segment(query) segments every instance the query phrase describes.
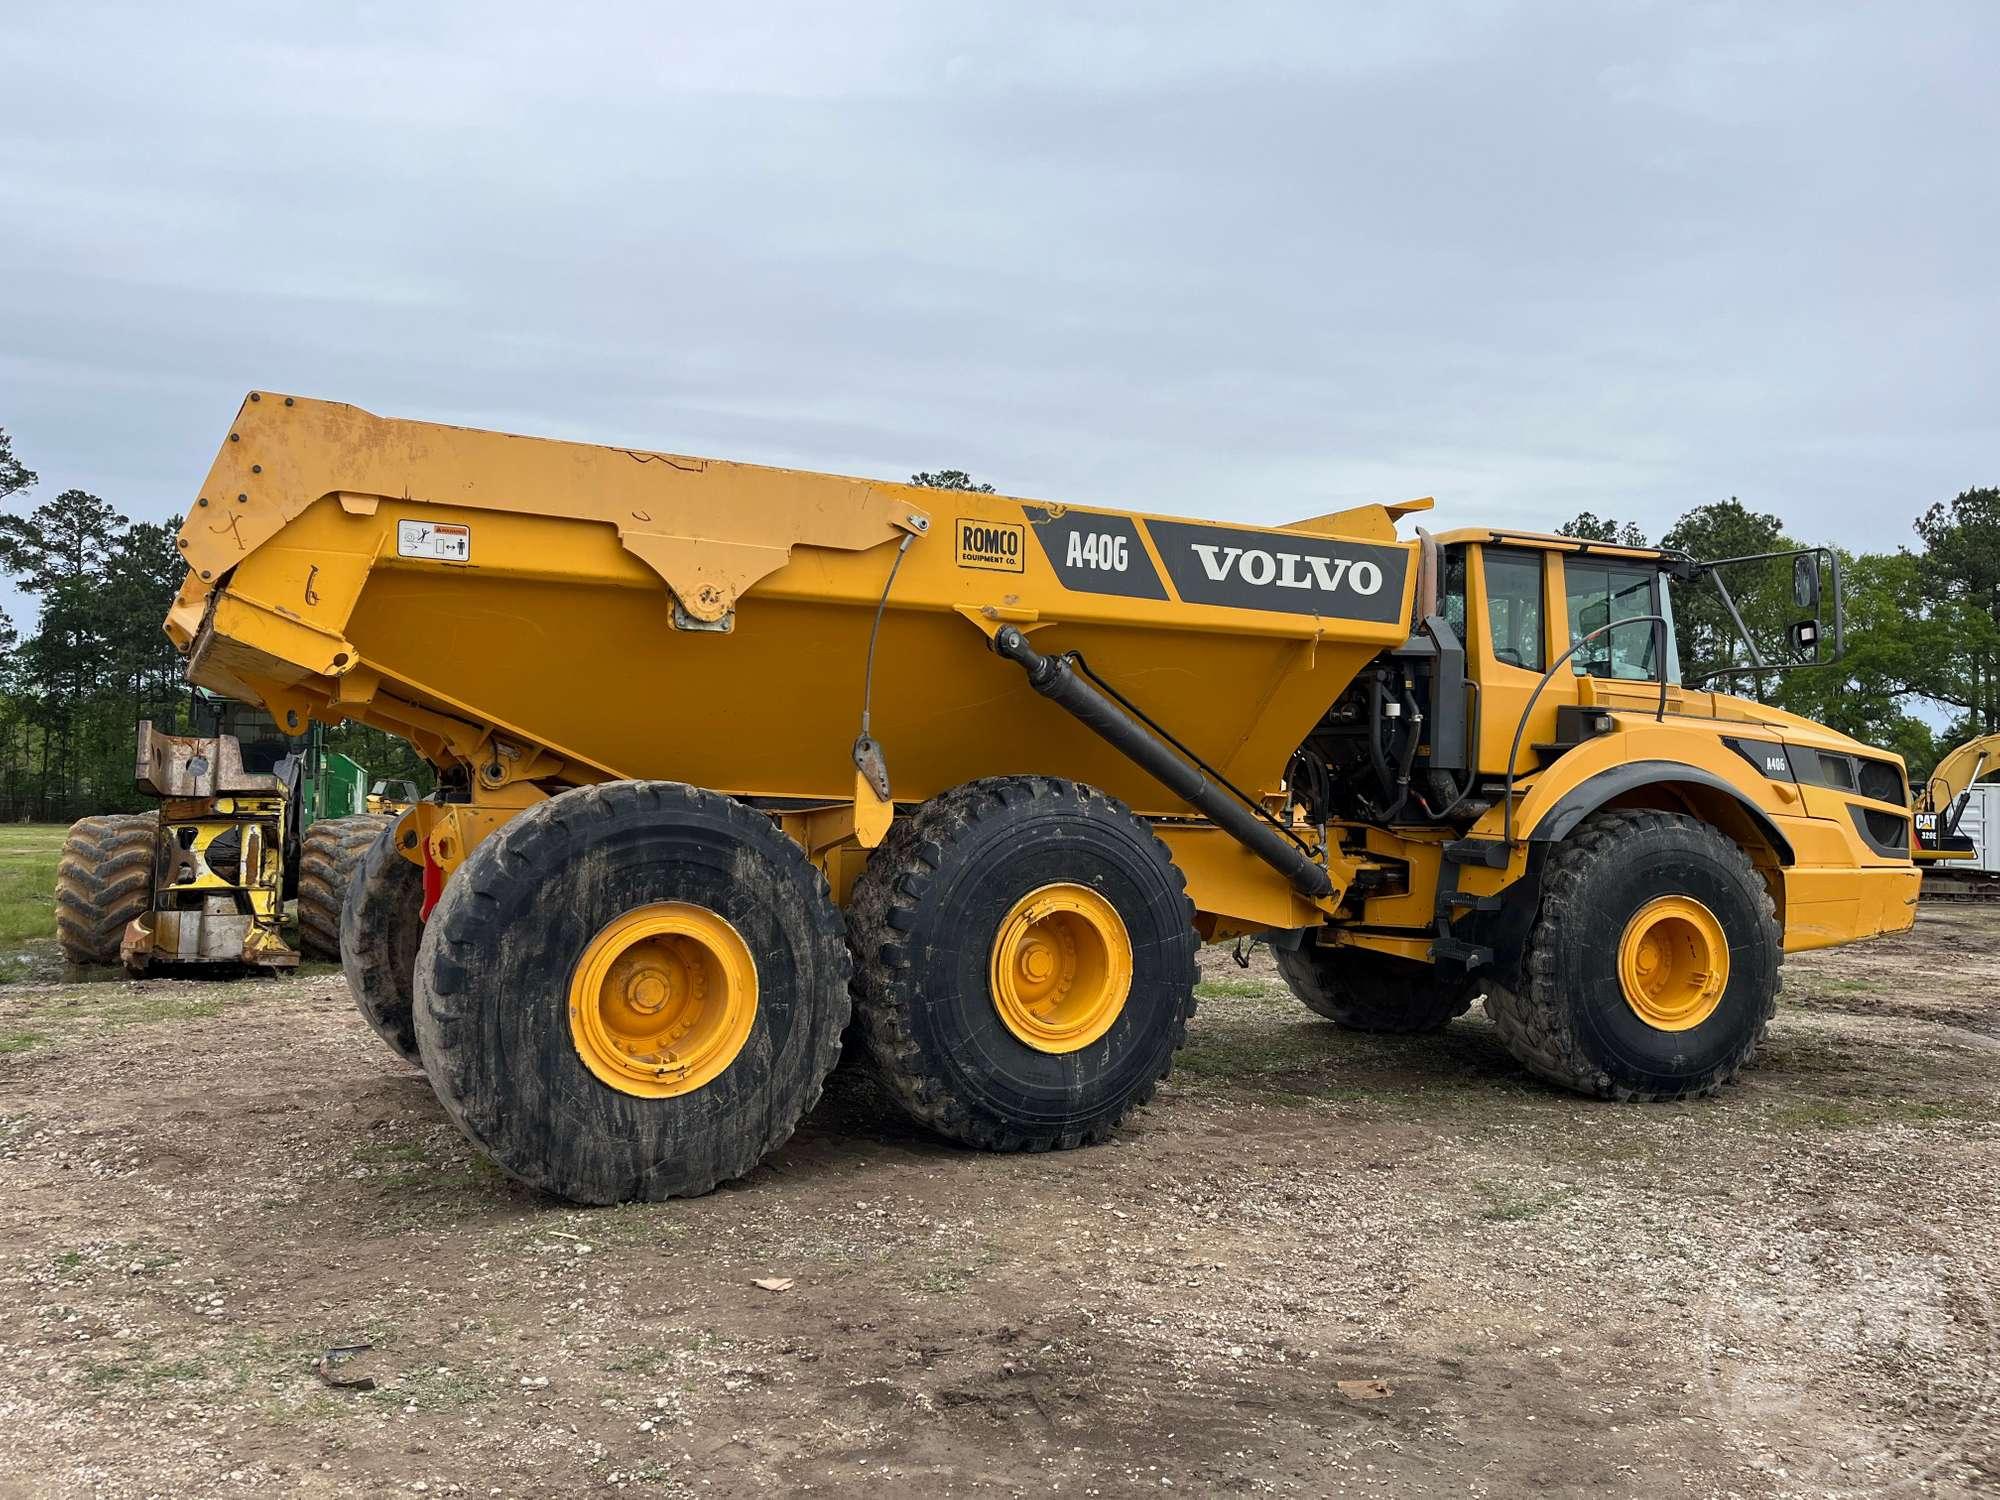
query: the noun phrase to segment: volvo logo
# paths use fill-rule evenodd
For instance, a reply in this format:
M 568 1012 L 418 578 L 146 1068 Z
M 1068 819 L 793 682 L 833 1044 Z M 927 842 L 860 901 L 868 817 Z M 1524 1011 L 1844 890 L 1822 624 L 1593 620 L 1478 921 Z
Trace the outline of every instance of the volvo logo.
M 1354 539 L 1149 518 L 1146 523 L 1179 597 L 1185 602 L 1392 624 L 1403 620 L 1411 550 L 1404 546 Z
M 1189 543 L 1210 582 L 1222 582 L 1233 572 L 1249 585 L 1337 592 L 1344 584 L 1356 594 L 1367 596 L 1377 594 L 1383 583 L 1382 569 L 1373 561 L 1288 552 L 1276 552 L 1204 543 Z

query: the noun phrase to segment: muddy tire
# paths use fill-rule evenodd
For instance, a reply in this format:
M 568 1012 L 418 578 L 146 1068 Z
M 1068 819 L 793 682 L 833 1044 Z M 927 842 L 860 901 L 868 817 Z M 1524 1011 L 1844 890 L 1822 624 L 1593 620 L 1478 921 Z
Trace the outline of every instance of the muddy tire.
M 746 1173 L 785 1142 L 820 1095 L 849 1016 L 849 963 L 841 917 L 819 872 L 767 816 L 722 795 L 670 782 L 617 782 L 567 792 L 522 813 L 482 842 L 450 878 L 425 930 L 416 963 L 414 1028 L 425 1071 L 451 1119 L 503 1170 L 527 1184 L 579 1203 L 693 1196 Z M 662 1029 L 645 1048 L 617 1052 L 603 1038 L 634 1035 L 642 1008 Z M 705 936 L 644 937 L 648 923 L 674 922 Z
M 1517 972 L 1487 987 L 1486 1007 L 1509 1051 L 1534 1075 L 1579 1093 L 1616 1100 L 1674 1099 L 1713 1093 L 1752 1059 L 1775 1010 L 1783 942 L 1769 890 L 1743 850 L 1710 825 L 1686 815 L 1621 809 L 1590 816 L 1551 854 L 1545 871 L 1539 913 Z M 1672 988 L 1675 963 L 1685 971 L 1681 989 Z M 1705 963 L 1681 954 L 1715 956 Z
M 956 1141 L 991 1150 L 1047 1150 L 1100 1142 L 1166 1078 L 1194 1010 L 1196 937 L 1183 877 L 1150 827 L 1104 793 L 1076 783 L 1039 776 L 975 781 L 931 800 L 873 854 L 847 908 L 857 960 L 856 1002 L 874 1067 L 911 1118 Z M 1103 925 L 1067 939 L 1069 975 L 1047 1015 L 1053 1030 L 1033 1045 L 1035 1019 L 996 993 L 1004 952 L 1021 956 L 1020 934 L 1040 928 L 1033 897 L 1067 891 Z M 1093 972 L 1093 930 L 1114 933 L 1107 910 L 1121 923 L 1131 968 L 1122 1003 L 1065 1013 L 1069 995 L 1083 996 Z
M 339 946 L 343 970 L 358 1010 L 391 1049 L 408 1062 L 421 1066 L 413 1019 L 415 965 L 422 938 L 423 869 L 396 852 L 396 823 L 390 822 L 369 845 L 347 889 L 340 917 Z
M 1478 979 L 1439 970 L 1433 966 L 1353 948 L 1315 946 L 1309 943 L 1296 950 L 1274 948 L 1277 965 L 1288 987 L 1308 1009 L 1346 1029 L 1379 1034 L 1418 1034 L 1438 1031 L 1469 1010 L 1479 988 Z
M 301 841 L 297 905 L 302 957 L 313 960 L 340 962 L 341 958 L 341 920 L 346 894 L 368 851 L 389 822 L 384 816 L 364 814 L 318 821 L 309 828 Z
M 106 966 L 120 963 L 120 942 L 129 923 L 152 909 L 158 814 L 148 813 L 95 816 L 78 821 L 68 831 L 60 854 L 55 895 L 57 938 L 66 962 L 80 966 Z

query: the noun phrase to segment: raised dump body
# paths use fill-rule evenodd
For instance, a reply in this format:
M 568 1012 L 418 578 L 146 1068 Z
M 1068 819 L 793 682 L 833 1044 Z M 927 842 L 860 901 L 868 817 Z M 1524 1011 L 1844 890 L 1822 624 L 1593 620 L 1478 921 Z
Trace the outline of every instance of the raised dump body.
M 1069 1145 L 1100 1137 L 1164 1075 L 1191 1012 L 1195 941 L 1263 934 L 1302 1000 L 1337 1023 L 1403 1031 L 1444 1024 L 1483 990 L 1506 1038 L 1537 1072 L 1588 1093 L 1670 1097 L 1715 1087 L 1741 1067 L 1770 1015 L 1781 952 L 1907 926 L 1914 894 L 1902 763 L 1800 719 L 1678 683 L 1668 589 L 1703 570 L 1661 553 L 1483 531 L 1399 539 L 1397 521 L 1429 505 L 1363 506 L 1277 528 L 1226 525 L 384 420 L 353 408 L 259 392 L 246 401 L 181 535 L 190 574 L 167 623 L 198 683 L 264 701 L 287 726 L 352 717 L 406 736 L 439 768 L 439 787 L 370 858 L 342 942 L 360 1004 L 391 1044 L 423 1064 L 454 1118 L 510 1172 L 584 1200 L 698 1191 L 755 1163 L 816 1096 L 848 1014 L 848 971 L 875 1060 L 918 1119 L 985 1147 Z M 1817 560 L 1799 585 L 1819 613 Z

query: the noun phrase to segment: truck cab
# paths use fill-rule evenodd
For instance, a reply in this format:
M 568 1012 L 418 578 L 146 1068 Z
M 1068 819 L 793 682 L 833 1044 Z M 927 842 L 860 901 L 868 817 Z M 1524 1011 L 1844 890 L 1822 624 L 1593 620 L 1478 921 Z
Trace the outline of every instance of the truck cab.
M 1711 569 L 1669 552 L 1531 533 L 1466 530 L 1437 537 L 1438 613 L 1464 649 L 1469 751 L 1463 780 L 1443 772 L 1414 778 L 1412 807 L 1434 814 L 1447 794 L 1463 793 L 1468 837 L 1527 835 L 1529 847 L 1555 844 L 1593 811 L 1640 808 L 1690 815 L 1719 828 L 1746 852 L 1772 893 L 1788 952 L 1829 945 L 1908 926 L 1917 882 L 1909 861 L 1910 815 L 1907 777 L 1901 758 L 1774 706 L 1682 678 L 1674 602 L 1676 590 L 1710 587 Z M 1824 633 L 1817 619 L 1798 621 L 1791 633 L 1817 656 Z M 1771 675 L 1805 662 L 1755 657 Z M 1819 606 L 1818 588 L 1800 585 L 1800 608 Z

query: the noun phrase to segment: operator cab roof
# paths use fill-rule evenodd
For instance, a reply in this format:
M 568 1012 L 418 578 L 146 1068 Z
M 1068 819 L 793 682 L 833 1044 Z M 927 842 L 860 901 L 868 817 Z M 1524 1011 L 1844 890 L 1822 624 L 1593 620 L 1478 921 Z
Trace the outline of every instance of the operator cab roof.
M 1632 546 L 1546 533 L 1485 528 L 1466 528 L 1438 534 L 1435 539 L 1442 545 L 1469 544 L 1521 546 L 1545 550 L 1620 557 L 1657 565 L 1667 565 L 1680 560 L 1680 555 L 1660 548 Z

